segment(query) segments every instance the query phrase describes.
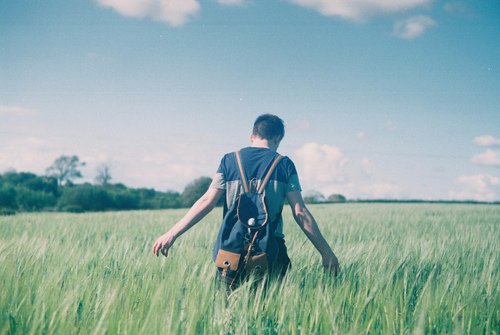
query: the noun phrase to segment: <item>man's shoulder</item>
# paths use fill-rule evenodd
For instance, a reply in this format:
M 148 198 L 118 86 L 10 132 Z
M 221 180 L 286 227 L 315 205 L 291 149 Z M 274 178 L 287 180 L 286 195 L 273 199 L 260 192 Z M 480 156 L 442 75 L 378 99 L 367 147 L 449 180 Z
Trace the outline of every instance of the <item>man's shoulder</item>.
M 296 174 L 296 170 L 295 165 L 293 161 L 290 157 L 284 155 L 280 162 L 282 167 L 291 174 Z
M 243 160 L 250 159 L 249 163 L 258 163 L 262 161 L 267 162 L 271 161 L 278 153 L 282 157 L 280 161 L 278 166 L 279 166 L 287 171 L 292 173 L 296 173 L 295 169 L 295 165 L 293 161 L 289 156 L 269 150 L 259 150 L 260 148 L 245 147 L 238 150 L 242 156 Z M 236 151 L 232 151 L 224 154 L 221 160 L 221 165 L 223 165 L 227 168 L 237 168 L 236 157 Z
M 221 159 L 221 165 L 224 165 L 228 163 L 228 161 L 231 161 L 231 157 L 234 157 L 235 152 L 234 151 L 232 152 L 228 152 L 223 155 Z
M 279 154 L 282 156 L 281 162 L 282 161 L 284 165 L 288 165 L 290 164 L 294 165 L 293 161 L 292 160 L 289 156 Z

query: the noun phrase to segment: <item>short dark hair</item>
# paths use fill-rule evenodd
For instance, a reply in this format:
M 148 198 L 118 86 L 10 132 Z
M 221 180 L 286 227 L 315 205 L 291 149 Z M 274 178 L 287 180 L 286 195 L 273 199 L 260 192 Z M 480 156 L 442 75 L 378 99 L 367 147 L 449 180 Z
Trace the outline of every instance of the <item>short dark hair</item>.
M 276 115 L 268 114 L 263 114 L 258 117 L 254 123 L 253 130 L 253 135 L 259 136 L 260 138 L 268 140 L 276 140 L 281 141 L 285 134 L 285 130 L 284 121 Z

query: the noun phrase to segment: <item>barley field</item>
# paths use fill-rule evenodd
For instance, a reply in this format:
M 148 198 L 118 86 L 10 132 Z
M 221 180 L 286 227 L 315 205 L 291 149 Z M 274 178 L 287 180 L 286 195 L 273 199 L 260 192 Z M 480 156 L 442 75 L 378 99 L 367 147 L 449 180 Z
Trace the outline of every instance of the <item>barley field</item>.
M 220 221 L 221 209 L 217 209 L 177 241 L 167 259 L 153 256 L 151 246 L 155 239 L 182 216 L 186 210 L 118 212 L 78 214 L 54 213 L 22 214 L 0 217 L 0 334 L 447 334 L 500 334 L 500 205 L 416 204 L 336 204 L 309 206 L 324 234 L 338 256 L 343 269 L 337 279 L 322 273 L 319 255 L 294 222 L 287 208 L 284 212 L 286 239 L 293 267 L 283 283 L 273 282 L 266 290 L 245 285 L 229 297 L 215 287 L 211 249 Z

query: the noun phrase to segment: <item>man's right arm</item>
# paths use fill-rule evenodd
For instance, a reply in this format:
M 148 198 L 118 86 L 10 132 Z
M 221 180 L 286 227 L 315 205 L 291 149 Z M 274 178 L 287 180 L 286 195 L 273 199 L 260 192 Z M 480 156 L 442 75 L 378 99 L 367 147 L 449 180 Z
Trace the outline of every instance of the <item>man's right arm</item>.
M 338 259 L 329 245 L 322 235 L 318 226 L 313 216 L 307 208 L 305 204 L 300 191 L 292 191 L 287 193 L 287 199 L 290 205 L 294 219 L 307 237 L 312 243 L 322 256 L 322 260 L 325 270 L 330 270 L 335 274 L 337 274 L 340 268 L 339 267 Z
M 224 190 L 213 188 L 209 188 L 205 194 L 196 201 L 182 219 L 175 224 L 170 230 L 158 238 L 153 245 L 153 252 L 157 257 L 161 252 L 166 258 L 168 254 L 168 251 L 174 243 L 176 239 L 206 216 L 216 205 L 221 196 L 224 194 Z

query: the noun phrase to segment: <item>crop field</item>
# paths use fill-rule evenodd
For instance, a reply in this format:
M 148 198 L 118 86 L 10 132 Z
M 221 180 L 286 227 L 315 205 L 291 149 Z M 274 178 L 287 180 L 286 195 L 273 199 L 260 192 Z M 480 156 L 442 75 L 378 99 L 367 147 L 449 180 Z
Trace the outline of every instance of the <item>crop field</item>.
M 217 209 L 177 241 L 167 258 L 154 256 L 150 250 L 154 240 L 184 214 L 186 210 L 121 212 L 77 214 L 55 213 L 20 214 L 0 217 L 0 334 L 443 334 L 500 334 L 500 205 L 414 204 L 336 204 L 309 206 L 325 236 L 338 256 L 343 269 L 337 278 L 323 274 L 319 255 L 294 222 L 287 207 L 284 212 L 286 241 L 293 267 L 283 282 L 272 282 L 266 289 L 244 285 L 229 297 L 214 285 L 215 269 L 210 257 L 212 246 L 220 221 L 221 209 Z

